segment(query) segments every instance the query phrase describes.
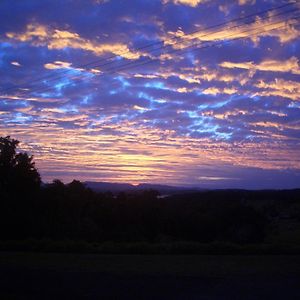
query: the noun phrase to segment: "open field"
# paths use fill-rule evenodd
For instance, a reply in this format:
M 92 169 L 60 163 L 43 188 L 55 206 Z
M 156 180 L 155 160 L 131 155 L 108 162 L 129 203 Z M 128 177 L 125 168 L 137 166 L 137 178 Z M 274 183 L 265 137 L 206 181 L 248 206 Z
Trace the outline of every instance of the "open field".
M 300 256 L 286 256 L 282 255 L 264 256 L 200 255 L 109 255 L 42 253 L 0 252 L 0 299 L 7 299 L 300 299 Z

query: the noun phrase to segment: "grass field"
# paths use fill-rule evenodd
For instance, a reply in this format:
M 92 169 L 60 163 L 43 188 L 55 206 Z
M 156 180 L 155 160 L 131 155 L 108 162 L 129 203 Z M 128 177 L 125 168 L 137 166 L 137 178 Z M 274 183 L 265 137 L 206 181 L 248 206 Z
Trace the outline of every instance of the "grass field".
M 271 255 L 267 256 L 197 255 L 115 255 L 40 253 L 0 252 L 0 299 L 300 299 L 300 256 Z

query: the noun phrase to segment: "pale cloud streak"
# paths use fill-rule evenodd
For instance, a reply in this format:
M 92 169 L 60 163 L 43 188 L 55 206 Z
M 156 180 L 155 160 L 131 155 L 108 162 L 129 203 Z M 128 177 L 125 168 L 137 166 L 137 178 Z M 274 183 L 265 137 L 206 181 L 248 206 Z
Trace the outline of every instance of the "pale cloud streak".
M 18 67 L 21 67 L 21 64 L 20 63 L 16 61 L 12 61 L 11 64 Z
M 208 42 L 232 40 L 245 38 L 249 38 L 251 40 L 257 45 L 259 41 L 259 38 L 269 36 L 278 38 L 281 43 L 286 43 L 300 37 L 300 31 L 296 28 L 297 20 L 293 19 L 282 20 L 275 15 L 273 18 L 271 13 L 270 17 L 265 19 L 263 18 L 257 17 L 255 21 L 251 23 L 247 22 L 238 24 L 234 24 L 221 28 L 213 30 L 197 30 L 197 32 L 189 34 L 180 29 L 176 31 L 169 31 L 168 33 L 169 37 L 164 37 L 165 43 L 167 45 L 172 45 L 173 48 L 178 49 L 182 49 L 194 43 L 199 44 L 199 42 Z
M 262 81 L 258 82 L 255 86 L 261 89 L 263 89 L 263 91 L 256 93 L 257 95 L 270 96 L 278 96 L 286 98 L 297 101 L 300 101 L 300 83 L 298 82 L 288 80 L 278 79 L 276 77 L 275 81 L 271 82 L 266 82 Z
M 238 4 L 241 5 L 248 5 L 246 4 L 254 5 L 256 2 L 256 0 L 238 0 Z
M 58 61 L 56 61 L 52 63 L 48 63 L 43 66 L 47 69 L 54 70 L 52 69 L 57 69 L 70 68 L 70 67 L 72 64 L 73 63 Z
M 171 2 L 177 5 L 185 5 L 193 7 L 197 7 L 199 4 L 207 2 L 207 0 L 162 0 L 163 4 L 165 4 L 169 2 Z
M 226 87 L 222 89 L 215 87 L 211 87 L 202 91 L 203 94 L 213 95 L 222 94 L 229 94 L 227 95 L 237 94 L 238 90 L 236 88 L 230 87 Z
M 35 97 L 30 97 L 15 95 L 0 95 L 0 99 L 9 100 L 11 101 L 16 100 L 20 100 L 32 102 L 49 103 L 63 103 L 68 101 L 66 99 L 56 98 Z
M 282 72 L 286 72 L 294 74 L 300 74 L 300 70 L 299 61 L 297 57 L 293 56 L 286 60 L 282 60 L 266 59 L 262 61 L 259 63 L 255 63 L 251 61 L 245 62 L 232 62 L 226 61 L 219 64 L 219 65 L 224 68 L 235 69 L 233 68 L 244 69 L 254 71 L 259 71 Z
M 131 51 L 126 44 L 118 43 L 103 43 L 96 41 L 92 41 L 88 39 L 81 37 L 78 33 L 64 30 L 52 29 L 44 25 L 38 24 L 28 24 L 25 32 L 19 33 L 10 32 L 6 33 L 7 38 L 22 42 L 28 42 L 35 46 L 46 46 L 50 49 L 60 49 L 69 48 L 78 49 L 91 52 L 98 56 L 107 53 L 112 53 L 123 57 L 129 59 L 138 59 L 141 55 L 141 53 L 137 51 Z

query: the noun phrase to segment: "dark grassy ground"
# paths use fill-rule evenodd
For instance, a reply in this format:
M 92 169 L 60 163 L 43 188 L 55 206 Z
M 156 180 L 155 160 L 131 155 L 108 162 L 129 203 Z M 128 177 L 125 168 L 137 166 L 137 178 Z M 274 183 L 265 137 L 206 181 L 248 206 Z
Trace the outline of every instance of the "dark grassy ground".
M 0 252 L 0 299 L 217 299 L 300 299 L 300 256 L 272 255 L 267 256 L 197 255 L 121 255 L 75 254 Z

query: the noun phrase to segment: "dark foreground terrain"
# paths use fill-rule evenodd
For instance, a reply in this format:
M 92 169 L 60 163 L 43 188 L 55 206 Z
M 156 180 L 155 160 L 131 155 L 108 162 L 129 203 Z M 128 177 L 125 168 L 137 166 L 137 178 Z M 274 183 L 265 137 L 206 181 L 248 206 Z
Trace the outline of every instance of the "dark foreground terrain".
M 271 255 L 267 256 L 195 255 L 115 255 L 73 254 L 2 252 L 0 256 L 0 299 L 217 299 L 265 299 L 300 299 L 300 256 Z
M 93 190 L 75 179 L 69 185 L 55 179 L 51 184 L 42 184 L 40 175 L 30 154 L 15 151 L 19 142 L 9 137 L 0 137 L 0 300 L 19 299 L 211 299 L 248 299 L 279 300 L 300 299 L 300 189 L 251 191 L 243 190 L 189 191 L 171 193 L 161 186 L 142 185 L 142 190 L 132 190 L 118 193 Z

